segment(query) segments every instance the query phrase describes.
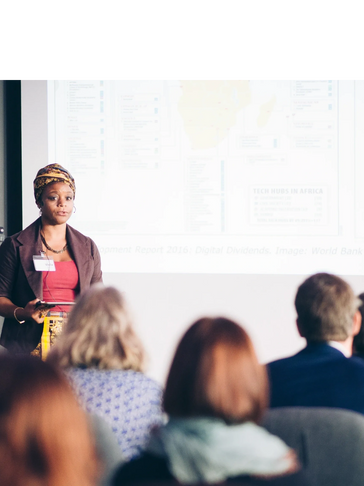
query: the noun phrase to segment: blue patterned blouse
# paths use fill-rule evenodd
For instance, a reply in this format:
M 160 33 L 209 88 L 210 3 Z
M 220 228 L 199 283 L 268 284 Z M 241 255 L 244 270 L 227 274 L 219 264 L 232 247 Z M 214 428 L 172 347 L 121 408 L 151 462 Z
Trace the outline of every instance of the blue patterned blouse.
M 88 412 L 97 414 L 108 422 L 116 436 L 124 457 L 128 460 L 139 455 L 148 441 L 151 428 L 156 425 L 160 425 L 163 421 L 161 406 L 162 389 L 159 384 L 142 373 L 129 370 L 107 370 L 71 368 L 66 373 L 81 403 Z

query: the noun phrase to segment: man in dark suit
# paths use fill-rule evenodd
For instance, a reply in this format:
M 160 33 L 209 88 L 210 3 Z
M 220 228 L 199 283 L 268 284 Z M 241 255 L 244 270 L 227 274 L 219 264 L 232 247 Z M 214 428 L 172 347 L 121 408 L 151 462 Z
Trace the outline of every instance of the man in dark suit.
M 353 410 L 364 414 L 364 361 L 359 358 L 351 357 L 353 337 L 358 333 L 361 325 L 361 315 L 357 308 L 362 304 L 347 282 L 334 275 L 323 273 L 319 273 L 310 277 L 302 283 L 298 289 L 295 300 L 297 315 L 297 327 L 300 334 L 308 342 L 305 348 L 293 356 L 272 362 L 267 365 L 270 379 L 271 395 L 270 407 L 298 406 L 333 407 Z

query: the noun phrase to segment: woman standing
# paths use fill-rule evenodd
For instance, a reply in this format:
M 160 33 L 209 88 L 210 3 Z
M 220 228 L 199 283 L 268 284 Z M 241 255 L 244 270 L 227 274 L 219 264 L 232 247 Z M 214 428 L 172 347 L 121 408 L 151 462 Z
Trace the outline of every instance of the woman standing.
M 0 247 L 0 315 L 5 317 L 0 343 L 11 352 L 20 353 L 30 353 L 36 348 L 41 338 L 44 318 L 47 312 L 47 307 L 36 307 L 38 300 L 70 302 L 93 283 L 102 281 L 100 256 L 95 242 L 66 224 L 74 211 L 75 182 L 71 174 L 59 164 L 51 164 L 39 170 L 34 181 L 34 192 L 36 204 L 40 210 L 40 217 L 24 230 L 6 239 Z M 37 259 L 54 261 L 55 271 L 36 270 Z M 59 324 L 69 309 L 65 307 L 51 309 Z

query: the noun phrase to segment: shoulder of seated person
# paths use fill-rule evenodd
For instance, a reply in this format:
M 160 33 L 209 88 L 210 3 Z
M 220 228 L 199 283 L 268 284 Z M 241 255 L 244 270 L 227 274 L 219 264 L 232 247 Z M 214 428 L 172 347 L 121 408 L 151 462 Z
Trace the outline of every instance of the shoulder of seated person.
M 143 453 L 140 457 L 133 459 L 129 462 L 122 465 L 117 471 L 112 482 L 112 486 L 116 486 L 140 482 L 140 483 L 147 482 L 171 480 L 174 478 L 169 471 L 166 460 L 163 458 L 147 453 Z

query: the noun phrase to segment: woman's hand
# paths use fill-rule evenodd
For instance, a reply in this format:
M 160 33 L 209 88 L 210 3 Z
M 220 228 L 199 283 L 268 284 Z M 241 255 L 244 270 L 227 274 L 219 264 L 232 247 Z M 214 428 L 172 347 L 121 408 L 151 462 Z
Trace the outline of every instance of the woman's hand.
M 286 469 L 279 473 L 265 474 L 258 474 L 252 475 L 255 477 L 268 480 L 273 478 L 292 474 L 300 470 L 301 466 L 299 462 L 295 451 L 291 449 L 280 459 L 288 463 Z
M 47 313 L 49 309 L 45 306 L 39 305 L 41 306 L 36 306 L 37 302 L 39 302 L 39 298 L 37 298 L 29 302 L 28 302 L 24 309 L 18 309 L 16 314 L 19 320 L 31 320 L 31 319 L 40 324 L 42 324 Z
M 4 297 L 0 297 L 0 315 L 6 318 L 14 319 L 16 318 L 19 322 L 24 321 L 28 321 L 32 320 L 37 323 L 42 324 L 46 315 L 50 308 L 55 307 L 46 304 L 38 306 L 35 305 L 39 302 L 39 299 L 37 298 L 27 303 L 24 308 L 16 305 L 9 299 Z

